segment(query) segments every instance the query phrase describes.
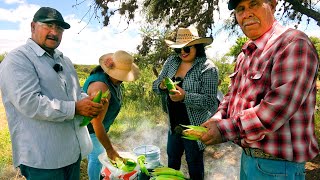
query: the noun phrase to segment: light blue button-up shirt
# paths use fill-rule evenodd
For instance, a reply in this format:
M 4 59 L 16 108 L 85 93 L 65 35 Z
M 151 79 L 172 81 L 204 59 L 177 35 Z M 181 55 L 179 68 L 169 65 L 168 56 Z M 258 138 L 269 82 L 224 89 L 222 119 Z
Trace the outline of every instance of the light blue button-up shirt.
M 6 112 L 12 144 L 14 166 L 16 167 L 22 164 L 36 168 L 49 169 L 54 169 L 63 167 L 71 164 L 77 161 L 80 155 L 84 158 L 92 149 L 92 145 L 88 133 L 87 128 L 79 126 L 83 116 L 75 115 L 75 102 L 85 96 L 85 94 L 81 94 L 81 90 L 76 72 L 70 59 L 56 49 L 53 58 L 32 40 L 28 39 L 26 44 L 10 52 L 5 58 L 0 65 L 0 85 L 3 102 Z M 61 64 L 64 70 L 57 72 L 52 68 L 56 63 Z

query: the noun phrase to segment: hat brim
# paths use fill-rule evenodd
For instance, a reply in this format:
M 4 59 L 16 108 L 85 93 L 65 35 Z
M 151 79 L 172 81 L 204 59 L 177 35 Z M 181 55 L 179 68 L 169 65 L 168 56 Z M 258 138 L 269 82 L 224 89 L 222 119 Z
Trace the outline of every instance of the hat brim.
M 138 66 L 134 63 L 132 63 L 131 70 L 132 71 L 128 71 L 130 72 L 123 70 L 115 68 L 117 67 L 110 68 L 106 66 L 105 65 L 105 64 L 101 62 L 103 61 L 99 61 L 99 63 L 101 67 L 104 71 L 106 73 L 113 78 L 119 80 L 119 81 L 123 81 L 128 82 L 137 80 L 139 78 L 140 74 Z M 106 55 L 105 59 L 110 58 L 112 58 L 113 54 L 114 53 L 110 53 Z
M 46 19 L 39 20 L 37 21 L 45 23 L 48 22 L 54 22 L 60 26 L 65 29 L 69 29 L 71 27 L 68 23 L 61 21 L 57 21 L 56 19 L 52 19 L 48 18 Z
M 201 38 L 193 40 L 188 42 L 182 43 L 174 42 L 169 40 L 165 40 L 166 43 L 169 47 L 174 48 L 181 48 L 187 46 L 191 46 L 197 44 L 204 44 L 205 46 L 210 45 L 213 41 L 214 40 L 210 37 L 204 37 L 206 38 Z
M 127 82 L 134 81 L 139 78 L 140 73 L 139 72 L 139 67 L 138 69 L 137 65 L 133 64 L 132 67 L 131 71 L 127 71 L 114 68 L 113 69 L 107 68 L 104 69 L 107 74 L 113 78 L 118 80 Z

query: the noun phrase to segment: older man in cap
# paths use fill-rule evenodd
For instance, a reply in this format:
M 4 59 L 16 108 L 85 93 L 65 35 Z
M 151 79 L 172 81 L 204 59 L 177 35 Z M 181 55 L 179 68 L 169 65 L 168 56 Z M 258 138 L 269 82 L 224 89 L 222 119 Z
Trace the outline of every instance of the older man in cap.
M 215 115 L 202 125 L 210 129 L 208 133 L 204 134 L 201 139 L 205 144 L 215 144 L 228 141 L 233 141 L 241 146 L 243 150 L 241 161 L 240 179 L 305 179 L 305 162 L 315 157 L 319 152 L 314 126 L 314 115 L 316 99 L 316 83 L 318 68 L 318 55 L 308 36 L 299 31 L 281 26 L 275 19 L 276 0 L 230 0 L 228 4 L 229 9 L 233 10 L 237 21 L 242 30 L 249 40 L 242 48 L 242 52 L 238 56 L 234 73 L 230 75 L 231 83 L 229 91 L 225 96 Z
M 60 44 L 64 30 L 70 28 L 69 24 L 65 22 L 60 12 L 55 9 L 48 7 L 41 7 L 35 14 L 31 26 L 32 37 L 28 39 L 26 44 L 19 47 L 8 54 L 0 65 L 0 86 L 7 117 L 12 144 L 13 162 L 15 167 L 20 167 L 21 173 L 29 180 L 58 180 L 65 179 L 71 180 L 80 179 L 80 162 L 82 157 L 86 157 L 93 147 L 86 127 L 79 126 L 83 116 L 93 117 L 99 114 L 103 106 L 102 104 L 92 102 L 93 97 L 85 97 L 85 94 L 81 94 L 81 90 L 76 72 L 70 59 L 56 49 Z

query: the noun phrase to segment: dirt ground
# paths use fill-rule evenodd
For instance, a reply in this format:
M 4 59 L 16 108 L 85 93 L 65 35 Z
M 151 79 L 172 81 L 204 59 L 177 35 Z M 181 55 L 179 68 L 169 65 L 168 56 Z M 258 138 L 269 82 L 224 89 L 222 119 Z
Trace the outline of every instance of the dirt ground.
M 317 157 L 312 160 L 306 163 L 306 167 L 305 165 L 306 171 L 306 179 L 309 180 L 313 180 L 320 179 L 320 155 L 319 153 Z

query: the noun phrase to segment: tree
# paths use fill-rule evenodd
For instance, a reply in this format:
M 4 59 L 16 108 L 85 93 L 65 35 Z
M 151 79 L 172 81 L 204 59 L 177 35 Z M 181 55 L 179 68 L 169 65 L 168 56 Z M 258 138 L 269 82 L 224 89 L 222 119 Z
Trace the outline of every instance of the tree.
M 173 39 L 176 34 L 167 32 L 175 32 L 179 26 L 183 26 L 196 25 L 200 36 L 204 36 L 209 33 L 213 36 L 212 31 L 215 24 L 213 12 L 215 11 L 220 13 L 219 3 L 227 3 L 228 0 L 147 0 L 142 0 L 141 8 L 146 20 L 154 29 L 150 28 L 143 35 L 143 39 L 142 44 L 137 47 L 139 54 L 147 55 L 151 51 L 160 51 L 155 57 L 155 63 L 163 62 L 167 55 L 167 50 L 160 49 L 166 46 L 159 46 L 164 44 L 163 39 Z M 292 21 L 296 22 L 296 27 L 301 23 L 303 15 L 307 17 L 307 22 L 309 25 L 310 19 L 314 19 L 320 27 L 320 10 L 315 8 L 319 0 L 279 0 L 280 7 L 277 11 L 278 15 L 280 15 L 282 21 Z M 140 11 L 137 0 L 94 0 L 90 7 L 94 7 L 96 17 L 99 9 L 104 20 L 103 22 L 104 26 L 109 26 L 110 18 L 118 13 L 127 21 L 128 25 L 134 21 L 136 12 Z M 229 30 L 231 34 L 239 35 L 235 28 L 236 26 L 235 18 L 232 12 L 229 19 L 226 23 L 223 29 Z M 160 36 L 148 36 L 151 29 L 151 33 L 160 27 L 164 30 L 158 34 Z M 76 0 L 76 5 L 83 2 L 78 3 L 78 0 Z M 118 4 L 117 8 L 111 8 Z
M 317 51 L 318 55 L 319 58 L 320 56 L 320 38 L 316 37 L 312 37 L 312 35 L 310 38 L 312 43 L 313 43 Z M 318 75 L 317 76 L 320 81 L 320 71 L 318 71 Z
M 183 0 L 185 1 L 177 0 L 143 0 L 142 6 L 144 11 L 146 14 L 147 21 L 152 22 L 165 22 L 168 27 L 180 25 L 185 26 L 197 23 L 198 27 L 201 32 L 207 32 L 208 29 L 211 29 L 214 24 L 213 15 L 213 11 L 220 11 L 219 7 L 219 3 L 225 3 L 229 0 Z M 320 0 L 279 0 L 280 8 L 277 12 L 283 12 L 283 17 L 300 22 L 303 15 L 315 20 L 320 27 L 320 10 L 315 8 L 319 1 Z M 134 20 L 134 15 L 137 10 L 138 12 L 138 4 L 137 0 L 95 0 L 92 5 L 95 10 L 101 9 L 101 14 L 104 18 L 104 25 L 107 26 L 111 17 L 115 14 L 118 13 L 126 18 L 128 23 Z M 110 5 L 119 4 L 118 9 L 112 9 Z M 78 0 L 76 0 L 76 4 L 78 4 Z
M 247 43 L 248 39 L 247 37 L 240 37 L 236 40 L 236 44 L 231 47 L 229 51 L 229 52 L 225 55 L 230 56 L 234 57 L 235 60 L 240 53 L 241 53 L 242 49 L 242 47 L 245 43 L 246 41 Z
M 320 54 L 320 38 L 311 36 L 310 38 L 312 43 L 313 43 L 318 53 L 319 56 Z
M 230 80 L 229 76 L 232 72 L 233 73 L 235 63 L 230 63 L 228 62 L 228 58 L 225 56 L 220 59 L 214 59 L 212 60 L 218 69 L 219 73 L 219 80 L 221 80 L 221 84 L 219 85 L 219 89 L 224 93 L 222 94 L 226 94 L 228 90 L 228 88 L 230 84 Z

